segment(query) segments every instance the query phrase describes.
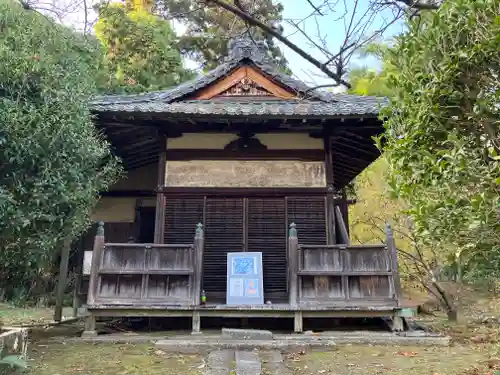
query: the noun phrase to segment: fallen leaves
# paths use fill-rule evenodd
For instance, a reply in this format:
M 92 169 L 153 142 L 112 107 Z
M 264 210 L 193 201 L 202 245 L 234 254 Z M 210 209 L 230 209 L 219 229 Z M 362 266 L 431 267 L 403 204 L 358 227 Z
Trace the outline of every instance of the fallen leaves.
M 410 357 L 414 357 L 418 355 L 418 353 L 416 352 L 405 351 L 402 351 L 394 353 L 399 356 Z

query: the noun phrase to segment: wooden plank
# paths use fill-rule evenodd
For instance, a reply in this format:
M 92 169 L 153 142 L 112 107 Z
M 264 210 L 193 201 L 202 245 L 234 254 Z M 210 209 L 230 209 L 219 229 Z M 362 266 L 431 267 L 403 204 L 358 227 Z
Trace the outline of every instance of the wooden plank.
M 150 270 L 152 269 L 144 270 L 131 270 L 109 269 L 100 269 L 99 272 L 100 275 L 108 274 L 111 275 L 144 275 L 142 274 L 151 275 L 192 275 L 195 271 L 191 269 L 178 269 Z
M 363 272 L 361 271 L 357 272 L 335 271 L 316 271 L 302 270 L 297 273 L 301 276 L 392 276 L 392 271 L 387 272 L 379 271 L 367 271 Z

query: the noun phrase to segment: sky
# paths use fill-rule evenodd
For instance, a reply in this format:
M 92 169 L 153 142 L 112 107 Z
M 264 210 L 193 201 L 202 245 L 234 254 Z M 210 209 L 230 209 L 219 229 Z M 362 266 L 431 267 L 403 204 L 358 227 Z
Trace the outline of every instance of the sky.
M 364 31 L 363 36 L 368 37 L 373 36 L 375 32 L 394 19 L 392 10 L 387 9 L 377 13 L 377 17 L 371 17 L 374 13 L 368 11 L 372 0 L 344 0 L 329 2 L 336 5 L 332 9 L 322 8 L 323 16 L 312 17 L 301 23 L 302 28 L 309 37 L 317 43 L 323 40 L 325 44 L 324 48 L 334 54 L 338 52 L 344 41 L 348 27 L 352 17 L 354 21 L 351 25 L 359 25 L 358 27 L 350 26 L 361 32 L 364 24 L 368 26 Z M 325 62 L 328 58 L 301 33 L 290 22 L 298 23 L 306 16 L 314 12 L 313 8 L 304 0 L 280 0 L 284 7 L 283 17 L 286 22 L 284 22 L 284 34 L 295 44 L 301 47 L 321 62 Z M 332 83 L 332 80 L 315 67 L 287 47 L 281 44 L 283 50 L 292 70 L 297 77 L 310 84 L 322 85 Z M 354 55 L 349 66 L 353 67 L 368 66 L 376 68 L 380 65 L 375 59 L 367 59 Z M 401 32 L 403 28 L 403 23 L 400 20 L 386 30 L 382 37 L 389 38 Z M 323 4 L 325 0 L 312 0 L 313 4 Z M 353 8 L 357 4 L 356 10 Z
M 321 62 L 328 61 L 328 57 L 309 41 L 292 23 L 300 23 L 300 27 L 308 37 L 333 54 L 337 53 L 344 40 L 352 14 L 355 14 L 353 25 L 368 25 L 362 34 L 366 37 L 371 36 L 388 22 L 394 19 L 392 11 L 388 9 L 376 13 L 376 16 L 369 19 L 366 13 L 370 5 L 375 0 L 328 0 L 330 4 L 335 5 L 328 8 L 321 8 L 323 16 L 310 16 L 315 11 L 305 0 L 278 0 L 284 6 L 283 19 L 284 35 L 295 44 L 303 49 Z M 310 63 L 280 42 L 277 42 L 284 54 L 295 77 L 311 85 L 319 85 L 332 84 L 333 80 L 324 74 Z M 71 25 L 77 29 L 82 29 L 84 16 L 83 2 L 78 2 L 74 0 L 37 0 L 47 5 L 47 1 L 51 1 L 54 8 L 61 9 L 61 14 L 65 14 L 61 22 Z M 369 66 L 375 68 L 379 67 L 379 63 L 374 59 L 353 56 L 350 62 L 350 67 Z M 403 28 L 403 23 L 398 21 L 387 29 L 383 36 L 389 38 L 401 32 Z M 177 33 L 182 33 L 186 27 L 176 21 L 173 26 Z M 186 61 L 185 66 L 195 70 L 198 66 L 194 61 Z M 89 8 L 98 0 L 87 0 L 86 3 Z M 323 4 L 326 0 L 311 0 L 316 5 Z M 88 18 L 91 22 L 96 18 L 95 14 L 90 13 Z M 332 91 L 342 91 L 342 88 L 333 88 Z M 375 13 L 369 11 L 370 16 Z M 353 10 L 356 3 L 356 11 Z M 305 20 L 306 15 L 310 17 Z

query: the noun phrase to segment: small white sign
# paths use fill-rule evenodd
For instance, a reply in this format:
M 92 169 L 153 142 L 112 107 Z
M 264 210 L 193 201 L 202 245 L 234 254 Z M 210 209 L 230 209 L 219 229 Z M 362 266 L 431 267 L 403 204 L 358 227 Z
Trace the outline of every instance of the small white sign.
M 92 256 L 93 252 L 91 251 L 86 251 L 84 252 L 83 267 L 83 275 L 90 275 L 91 269 L 92 260 Z

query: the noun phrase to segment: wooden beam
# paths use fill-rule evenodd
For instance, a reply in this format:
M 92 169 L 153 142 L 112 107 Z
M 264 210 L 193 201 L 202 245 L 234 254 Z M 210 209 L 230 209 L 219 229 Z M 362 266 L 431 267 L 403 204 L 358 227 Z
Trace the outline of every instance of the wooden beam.
M 61 254 L 60 264 L 59 271 L 59 275 L 56 294 L 56 301 L 54 315 L 54 321 L 59 322 L 62 320 L 62 311 L 63 307 L 64 295 L 67 284 L 67 279 L 69 258 L 72 240 L 72 239 L 69 235 L 64 239 Z
M 209 187 L 205 188 L 201 187 L 170 187 L 165 186 L 159 187 L 158 191 L 166 195 L 183 196 L 209 195 L 212 196 L 249 196 L 274 197 L 297 196 L 322 196 L 326 195 L 327 191 L 326 187 L 314 188 L 234 188 L 229 188 Z
M 242 152 L 227 150 L 195 149 L 176 149 L 167 151 L 167 160 L 245 160 L 267 160 L 271 159 L 280 160 L 293 160 L 316 161 L 324 161 L 324 150 L 318 149 L 266 150 L 261 150 Z
M 129 197 L 133 198 L 142 197 L 152 197 L 156 196 L 156 191 L 152 190 L 124 190 L 120 191 L 114 191 L 100 192 L 99 195 L 103 197 Z

